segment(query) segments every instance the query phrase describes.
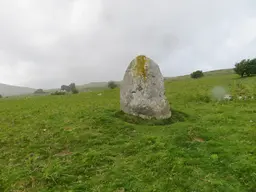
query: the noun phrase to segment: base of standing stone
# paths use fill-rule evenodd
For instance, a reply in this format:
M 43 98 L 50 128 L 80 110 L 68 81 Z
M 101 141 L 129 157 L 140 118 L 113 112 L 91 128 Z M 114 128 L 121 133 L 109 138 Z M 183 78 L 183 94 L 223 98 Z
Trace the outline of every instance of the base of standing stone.
M 161 119 L 167 119 L 171 117 L 171 113 L 165 116 L 161 116 L 155 117 L 148 116 L 141 114 L 138 115 L 132 114 L 131 115 L 139 116 L 140 118 L 145 119 L 151 120 L 152 118 Z
M 134 116 L 139 117 L 143 119 L 149 119 L 147 120 L 155 119 L 159 120 L 162 119 L 166 119 L 171 118 L 172 114 L 170 110 L 169 113 L 168 113 L 164 115 L 146 115 L 142 113 L 133 113 L 135 112 L 120 110 L 127 114 Z M 135 110 L 136 112 L 136 109 Z

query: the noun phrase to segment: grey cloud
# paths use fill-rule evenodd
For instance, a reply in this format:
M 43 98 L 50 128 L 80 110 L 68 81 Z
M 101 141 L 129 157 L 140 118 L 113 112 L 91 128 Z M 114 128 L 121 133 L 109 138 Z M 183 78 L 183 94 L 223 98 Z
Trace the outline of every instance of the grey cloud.
M 120 80 L 130 61 L 138 54 L 146 54 L 158 63 L 165 77 L 185 74 L 197 69 L 208 70 L 231 67 L 236 61 L 245 57 L 254 57 L 256 53 L 256 21 L 256 2 L 252 0 L 228 0 L 224 1 L 197 0 L 193 1 L 187 0 L 143 0 L 139 1 L 133 0 L 112 0 L 104 1 L 96 0 L 86 1 L 76 0 L 70 1 L 66 0 L 26 1 L 11 0 L 0 2 L 0 24 L 3 28 L 0 32 L 0 82 L 6 83 L 17 84 L 34 87 L 50 88 L 73 82 L 80 84 L 96 81 Z M 87 20 L 92 18 L 92 23 Z M 86 8 L 87 4 L 92 7 Z

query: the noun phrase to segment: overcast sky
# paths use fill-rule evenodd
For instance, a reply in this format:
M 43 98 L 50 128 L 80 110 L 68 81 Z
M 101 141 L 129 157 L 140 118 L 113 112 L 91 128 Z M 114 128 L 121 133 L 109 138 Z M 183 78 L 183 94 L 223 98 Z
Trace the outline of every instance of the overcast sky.
M 121 80 L 125 70 L 132 59 L 139 54 L 144 54 L 158 63 L 164 76 L 173 76 L 186 74 L 198 69 L 209 70 L 232 67 L 234 63 L 244 58 L 256 57 L 256 0 L 0 0 L 0 83 L 27 86 L 35 88 L 52 88 L 73 82 L 80 84 L 97 81 Z

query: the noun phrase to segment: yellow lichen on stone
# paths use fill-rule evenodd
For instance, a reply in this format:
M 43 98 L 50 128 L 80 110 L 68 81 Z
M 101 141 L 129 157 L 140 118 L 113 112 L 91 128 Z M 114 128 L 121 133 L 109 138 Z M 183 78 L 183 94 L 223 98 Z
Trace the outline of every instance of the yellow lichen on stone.
M 145 80 L 147 75 L 146 72 L 147 74 L 146 67 L 147 57 L 143 55 L 140 55 L 136 57 L 135 68 L 137 75 L 142 76 Z

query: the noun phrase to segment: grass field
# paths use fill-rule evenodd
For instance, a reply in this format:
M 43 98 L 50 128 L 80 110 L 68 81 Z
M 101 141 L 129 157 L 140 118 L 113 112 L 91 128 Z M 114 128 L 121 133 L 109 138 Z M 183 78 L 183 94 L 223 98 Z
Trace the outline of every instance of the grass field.
M 119 89 L 101 91 L 102 96 L 98 96 L 99 91 L 83 93 L 77 95 L 49 96 L 22 98 L 0 99 L 0 191 L 13 192 L 124 192 L 200 192 L 216 191 L 231 192 L 256 192 L 256 77 L 241 79 L 233 74 L 221 74 L 217 75 L 211 75 L 195 80 L 187 78 L 177 80 L 173 79 L 166 82 L 166 94 L 174 112 L 171 120 L 162 122 L 149 122 L 123 115 L 119 110 Z M 221 86 L 230 94 L 234 96 L 247 96 L 247 100 L 216 101 L 212 98 L 211 93 L 215 86 Z

